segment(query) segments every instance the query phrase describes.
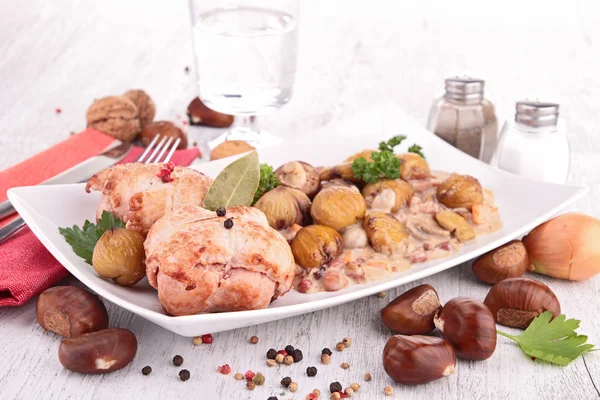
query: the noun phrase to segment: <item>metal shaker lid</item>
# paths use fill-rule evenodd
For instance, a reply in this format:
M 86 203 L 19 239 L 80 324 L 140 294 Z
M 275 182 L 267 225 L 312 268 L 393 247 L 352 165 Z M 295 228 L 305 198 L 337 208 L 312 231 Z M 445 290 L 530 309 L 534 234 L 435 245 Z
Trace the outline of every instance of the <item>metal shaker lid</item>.
M 520 101 L 516 103 L 516 108 L 515 121 L 524 125 L 536 128 L 537 127 L 556 126 L 558 122 L 559 110 L 559 104 L 554 103 L 535 101 Z
M 468 77 L 453 77 L 445 79 L 445 88 L 446 92 L 445 97 L 449 99 L 460 101 L 481 101 L 483 98 L 485 80 Z

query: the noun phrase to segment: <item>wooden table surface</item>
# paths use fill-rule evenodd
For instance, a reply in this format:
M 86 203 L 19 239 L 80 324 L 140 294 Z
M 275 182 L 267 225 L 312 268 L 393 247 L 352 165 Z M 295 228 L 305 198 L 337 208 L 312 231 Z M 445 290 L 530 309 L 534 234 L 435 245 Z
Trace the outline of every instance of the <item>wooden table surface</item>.
M 486 79 L 486 95 L 495 102 L 499 119 L 513 118 L 514 102 L 527 96 L 560 103 L 562 115 L 568 120 L 571 159 L 570 182 L 590 185 L 591 193 L 571 208 L 600 217 L 600 134 L 600 77 L 600 17 L 595 1 L 494 3 L 469 1 L 435 2 L 304 0 L 300 32 L 299 69 L 293 101 L 277 113 L 260 118 L 260 124 L 283 137 L 293 137 L 363 109 L 378 101 L 395 101 L 424 123 L 433 97 L 440 94 L 446 76 L 466 73 Z M 564 368 L 532 361 L 513 343 L 500 337 L 494 357 L 484 362 L 459 361 L 456 375 L 415 388 L 390 383 L 381 366 L 381 350 L 390 333 L 379 321 L 378 311 L 392 298 L 408 289 L 403 287 L 390 291 L 386 298 L 371 297 L 328 310 L 215 335 L 213 345 L 193 346 L 189 338 L 180 337 L 108 302 L 111 325 L 131 329 L 139 339 L 139 352 L 130 367 L 104 376 L 83 376 L 63 371 L 56 356 L 60 338 L 45 332 L 35 323 L 34 300 L 19 308 L 0 308 L 0 399 L 102 399 L 183 398 L 194 399 L 265 399 L 275 394 L 281 399 L 302 399 L 316 387 L 325 395 L 330 381 L 362 384 L 356 399 L 384 399 L 383 388 L 391 384 L 397 399 L 586 399 L 600 398 L 600 357 L 597 352 L 586 355 Z M 85 128 L 85 111 L 94 98 L 142 87 L 152 95 L 158 108 L 157 118 L 180 121 L 195 90 L 187 2 L 146 2 L 131 0 L 79 1 L 1 0 L 0 9 L 0 168 L 7 167 Z M 567 316 L 582 320 L 580 331 L 589 335 L 591 343 L 600 343 L 600 277 L 577 283 L 538 277 L 556 292 Z M 489 287 L 475 280 L 467 263 L 424 280 L 439 291 L 443 302 L 460 295 L 484 299 Z M 290 343 L 304 351 L 306 361 L 289 367 L 266 368 L 264 354 L 269 347 L 281 348 Z M 234 371 L 259 370 L 265 374 L 268 383 L 250 393 L 241 382 L 216 374 L 216 366 L 229 362 Z M 332 347 L 345 336 L 353 337 L 354 345 L 344 353 L 335 353 L 329 366 L 320 365 L 319 356 L 322 347 Z M 192 379 L 181 383 L 170 360 L 177 354 L 183 355 Z M 296 394 L 282 391 L 277 382 L 288 375 L 300 384 Z M 191 138 L 201 143 L 218 133 L 196 127 L 188 131 Z M 313 364 L 320 370 L 316 378 L 308 378 L 303 370 Z M 145 364 L 153 367 L 151 376 L 143 376 L 140 371 Z M 257 345 L 247 344 L 253 334 L 261 339 Z M 365 371 L 374 375 L 371 383 L 362 380 Z M 351 365 L 347 372 L 338 366 L 344 360 Z M 63 283 L 76 284 L 72 277 Z

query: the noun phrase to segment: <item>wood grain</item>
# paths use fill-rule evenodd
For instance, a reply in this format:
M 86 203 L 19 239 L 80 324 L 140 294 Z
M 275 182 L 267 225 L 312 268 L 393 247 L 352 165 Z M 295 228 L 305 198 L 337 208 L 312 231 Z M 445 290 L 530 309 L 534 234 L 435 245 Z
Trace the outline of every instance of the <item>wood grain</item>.
M 381 0 L 354 2 L 306 0 L 302 2 L 298 78 L 292 102 L 277 113 L 258 119 L 265 128 L 289 138 L 356 112 L 376 102 L 393 100 L 424 123 L 434 95 L 441 93 L 445 76 L 468 73 L 487 79 L 486 95 L 495 102 L 500 121 L 513 116 L 514 102 L 527 96 L 558 102 L 568 122 L 572 158 L 569 181 L 589 185 L 592 192 L 572 208 L 600 216 L 600 142 L 599 13 L 594 1 L 494 3 L 459 0 L 452 2 L 396 2 Z M 456 375 L 424 386 L 405 387 L 391 383 L 381 367 L 381 350 L 390 333 L 379 321 L 378 312 L 390 299 L 422 281 L 390 291 L 387 298 L 372 297 L 323 311 L 215 335 L 213 345 L 192 346 L 191 340 L 171 333 L 109 303 L 111 325 L 132 329 L 139 339 L 139 352 L 133 363 L 124 370 L 105 376 L 83 376 L 63 371 L 57 359 L 58 337 L 42 331 L 35 322 L 34 301 L 20 308 L 0 308 L 0 399 L 147 399 L 151 398 L 264 399 L 275 394 L 280 399 L 300 399 L 317 387 L 325 399 L 329 382 L 361 383 L 357 399 L 384 399 L 383 387 L 392 384 L 395 399 L 588 399 L 600 397 L 600 355 L 591 352 L 563 369 L 529 360 L 516 345 L 500 337 L 495 355 L 485 362 L 459 361 Z M 0 168 L 7 167 L 85 128 L 85 111 L 94 98 L 138 88 L 148 90 L 158 107 L 157 118 L 178 121 L 185 119 L 185 107 L 196 91 L 186 2 L 144 2 L 133 0 L 78 1 L 4 0 L 0 2 L 0 77 Z M 600 343 L 600 278 L 577 283 L 538 277 L 556 292 L 567 316 L 582 319 L 581 331 L 589 335 L 591 343 Z M 489 287 L 475 280 L 468 263 L 426 279 L 446 301 L 459 295 L 483 299 Z M 304 350 L 304 360 L 297 365 L 267 368 L 264 355 L 270 347 L 280 349 L 289 343 Z M 263 371 L 268 383 L 252 392 L 233 379 L 233 372 Z M 333 346 L 345 336 L 353 337 L 354 345 L 342 353 L 334 352 L 330 366 L 320 365 L 320 349 Z M 171 360 L 176 353 L 183 356 L 192 379 L 181 383 Z M 189 128 L 190 142 L 203 142 L 219 134 L 217 130 Z M 300 385 L 295 395 L 283 390 L 278 382 L 287 375 Z M 233 368 L 231 376 L 218 375 L 216 367 L 228 362 Z M 313 364 L 319 371 L 317 376 L 309 379 L 304 370 Z M 247 343 L 252 334 L 261 338 L 257 346 Z M 150 376 L 140 374 L 146 364 L 154 368 Z M 364 372 L 373 374 L 373 382 L 363 382 Z M 338 366 L 344 360 L 352 366 L 346 372 Z M 72 277 L 64 284 L 77 284 Z

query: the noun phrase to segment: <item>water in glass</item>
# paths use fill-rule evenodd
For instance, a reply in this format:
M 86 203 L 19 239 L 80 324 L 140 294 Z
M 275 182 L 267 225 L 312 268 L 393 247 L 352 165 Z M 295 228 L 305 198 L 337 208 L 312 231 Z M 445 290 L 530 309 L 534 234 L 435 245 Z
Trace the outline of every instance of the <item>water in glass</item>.
M 292 15 L 276 10 L 264 8 L 243 6 L 217 8 L 204 12 L 196 18 L 193 30 L 196 61 L 197 61 L 199 93 L 202 100 L 208 107 L 221 112 L 240 115 L 252 115 L 274 110 L 286 103 L 290 99 L 295 76 L 297 52 L 297 37 L 296 20 Z

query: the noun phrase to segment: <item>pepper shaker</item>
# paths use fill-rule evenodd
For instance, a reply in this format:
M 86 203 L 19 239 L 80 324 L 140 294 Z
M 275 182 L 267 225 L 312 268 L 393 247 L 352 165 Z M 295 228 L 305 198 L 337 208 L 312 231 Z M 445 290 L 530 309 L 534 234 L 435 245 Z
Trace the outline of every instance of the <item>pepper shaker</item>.
M 440 98 L 434 101 L 428 118 L 428 129 L 450 144 L 466 153 L 487 163 L 491 161 L 497 144 L 498 126 L 493 104 L 488 100 L 484 98 L 484 80 L 466 77 L 456 77 L 445 79 L 445 94 Z
M 494 157 L 495 161 L 501 169 L 534 179 L 557 183 L 563 183 L 567 180 L 570 159 L 566 125 L 564 121 L 559 118 L 559 104 L 536 101 L 521 101 L 516 103 L 516 112 L 514 121 L 507 121 L 503 126 L 497 151 Z

